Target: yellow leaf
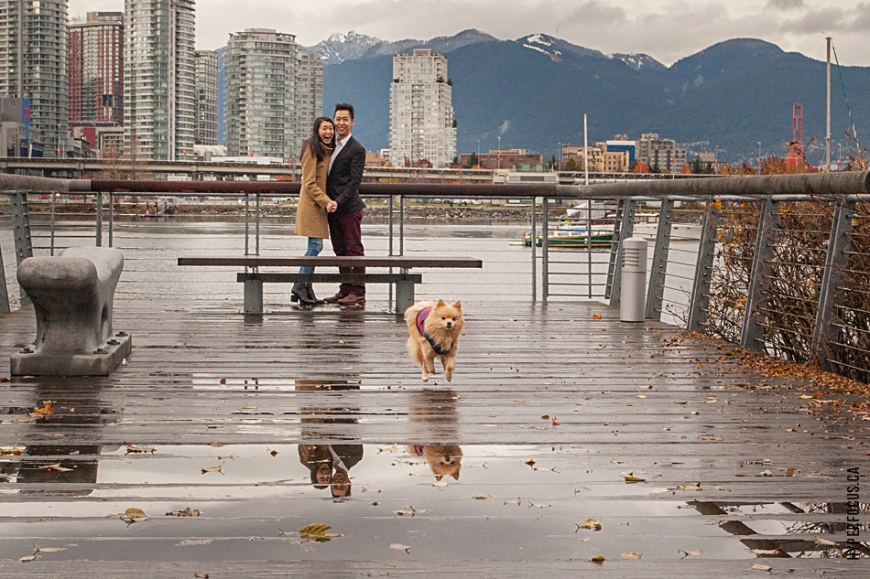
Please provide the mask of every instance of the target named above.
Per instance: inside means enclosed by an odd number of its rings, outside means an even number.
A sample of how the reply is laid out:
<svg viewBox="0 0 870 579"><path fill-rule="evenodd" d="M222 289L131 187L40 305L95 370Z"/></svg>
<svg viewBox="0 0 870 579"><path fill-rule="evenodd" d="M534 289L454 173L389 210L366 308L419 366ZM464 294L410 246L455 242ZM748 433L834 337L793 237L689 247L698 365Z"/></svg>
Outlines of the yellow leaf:
<svg viewBox="0 0 870 579"><path fill-rule="evenodd" d="M298 531L299 534L305 536L310 536L314 537L319 536L323 536L327 530L331 528L330 526L322 523L314 523L308 525L304 527Z"/></svg>
<svg viewBox="0 0 870 579"><path fill-rule="evenodd" d="M626 475L628 476L624 476L625 482L629 483L640 482L645 482L646 479L641 477L631 476L633 475Z"/></svg>
<svg viewBox="0 0 870 579"><path fill-rule="evenodd" d="M537 463L536 462L533 458L529 458L525 460L524 459L524 464L526 464L530 466L532 466Z"/></svg>
<svg viewBox="0 0 870 579"><path fill-rule="evenodd" d="M196 516L200 516L201 512L197 509L192 509L188 507L183 510L177 511L167 512L165 516L189 517Z"/></svg>
<svg viewBox="0 0 870 579"><path fill-rule="evenodd" d="M600 565L606 560L604 557L599 555L585 560L587 561L585 562L591 562Z"/></svg>
<svg viewBox="0 0 870 579"><path fill-rule="evenodd" d="M772 568L770 566L759 564L754 564L753 563L752 568L753 569L770 572Z"/></svg>
<svg viewBox="0 0 870 579"><path fill-rule="evenodd" d="M472 498L476 500L486 500L492 498L492 495L486 494L477 494L472 497Z"/></svg>
<svg viewBox="0 0 870 579"><path fill-rule="evenodd" d="M390 545L390 549L397 550L403 550L401 551L409 552L410 548L410 546L398 543L394 543Z"/></svg>
<svg viewBox="0 0 870 579"><path fill-rule="evenodd" d="M28 562L32 561L36 559L36 553L33 554L20 558L21 563L22 562Z"/></svg>
<svg viewBox="0 0 870 579"><path fill-rule="evenodd" d="M579 528L597 531L601 530L602 526L601 521L593 519L589 518L582 525L578 525Z"/></svg>
<svg viewBox="0 0 870 579"><path fill-rule="evenodd" d="M821 545L836 546L837 544L836 542L825 539L817 535L815 535L816 542Z"/></svg>
<svg viewBox="0 0 870 579"><path fill-rule="evenodd" d="M129 524L128 525L135 523L149 520L149 517L141 509L137 508L128 508L120 518Z"/></svg>
<svg viewBox="0 0 870 579"><path fill-rule="evenodd" d="M621 554L623 558L634 559L641 559L642 557L642 553L630 552L629 552Z"/></svg>

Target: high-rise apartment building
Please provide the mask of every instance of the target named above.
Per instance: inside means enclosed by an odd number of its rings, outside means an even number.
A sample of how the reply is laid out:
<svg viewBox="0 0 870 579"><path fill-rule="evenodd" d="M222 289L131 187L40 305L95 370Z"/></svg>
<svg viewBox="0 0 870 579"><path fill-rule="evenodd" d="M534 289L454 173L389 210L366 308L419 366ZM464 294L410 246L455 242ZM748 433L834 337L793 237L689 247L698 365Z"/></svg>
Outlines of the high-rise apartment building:
<svg viewBox="0 0 870 579"><path fill-rule="evenodd" d="M60 156L64 154L67 129L67 73L66 69L68 17L66 0L0 0L0 97L27 99L30 104L30 138L44 142L45 156Z"/></svg>
<svg viewBox="0 0 870 579"><path fill-rule="evenodd" d="M456 155L456 126L453 114L452 99L452 88L447 72L447 58L429 49L414 49L412 54L396 54L393 58L393 81L390 88L390 159L394 166L412 165L421 160L427 160L435 167L449 167Z"/></svg>
<svg viewBox="0 0 870 579"><path fill-rule="evenodd" d="M666 171L670 173L679 173L686 162L687 152L686 147L678 146L674 139L660 138L657 133L646 133L637 141L636 154L637 160L645 163L655 171Z"/></svg>
<svg viewBox="0 0 870 579"><path fill-rule="evenodd" d="M277 157L285 160L298 159L302 140L308 137L314 120L322 108L322 64L319 57L305 51L300 51L292 34L280 33L270 29L247 29L231 35L226 49L226 109L227 153L231 156Z"/></svg>
<svg viewBox="0 0 870 579"><path fill-rule="evenodd" d="M208 51L198 50L196 54L196 122L195 143L205 145L218 145L218 140L218 53L214 51Z"/></svg>
<svg viewBox="0 0 870 579"><path fill-rule="evenodd" d="M88 12L84 23L71 24L69 28L67 69L68 73L68 122L73 123L91 122L98 123L111 123L116 126L123 125L123 12Z"/></svg>
<svg viewBox="0 0 870 579"><path fill-rule="evenodd" d="M312 132L314 119L323 114L323 61L319 54L300 49L297 52L297 66L295 103L296 117L296 154L298 155L301 151L302 142L311 136Z"/></svg>
<svg viewBox="0 0 870 579"><path fill-rule="evenodd" d="M195 54L195 0L125 0L124 41L124 104L126 154L142 159L161 160L193 159L194 136L196 127Z"/></svg>

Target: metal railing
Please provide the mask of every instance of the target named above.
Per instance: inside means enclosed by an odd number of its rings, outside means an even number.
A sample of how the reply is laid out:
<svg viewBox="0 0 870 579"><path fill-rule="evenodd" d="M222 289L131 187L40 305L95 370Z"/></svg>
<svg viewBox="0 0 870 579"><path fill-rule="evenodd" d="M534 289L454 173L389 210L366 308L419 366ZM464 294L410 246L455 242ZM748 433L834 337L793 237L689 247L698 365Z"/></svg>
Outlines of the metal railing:
<svg viewBox="0 0 870 579"><path fill-rule="evenodd" d="M824 367L864 381L870 381L870 296L870 235L868 231L870 172L648 181L571 186L533 184L511 185L363 184L362 191L367 198L380 200L388 208L385 241L378 250L389 255L404 255L408 248L409 203L425 199L516 199L528 205L528 286L532 301L594 299L618 305L621 295L621 241L639 234L651 242L646 317L675 323L787 359L804 362L816 361ZM26 178L0 175L0 189L10 192L17 260L33 254L27 191L81 192L93 200L93 234L82 231L81 224L66 229L52 195L45 251L52 252L65 243L77 243L67 235L89 235L97 245L115 243L116 219L131 196L152 199L156 196L222 196L244 201L244 247L214 248L251 254L279 250L269 238L265 198L288 198L298 194L298 183L73 181ZM565 246L566 204L573 203L574 248Z"/></svg>

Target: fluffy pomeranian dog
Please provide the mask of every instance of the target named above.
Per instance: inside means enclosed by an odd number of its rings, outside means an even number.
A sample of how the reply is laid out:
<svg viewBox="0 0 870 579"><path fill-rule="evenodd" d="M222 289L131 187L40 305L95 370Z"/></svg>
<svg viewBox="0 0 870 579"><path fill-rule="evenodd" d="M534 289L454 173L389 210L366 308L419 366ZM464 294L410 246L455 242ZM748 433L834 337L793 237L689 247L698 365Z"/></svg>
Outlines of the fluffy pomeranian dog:
<svg viewBox="0 0 870 579"><path fill-rule="evenodd" d="M439 298L437 303L429 301L419 302L408 308L403 315L408 327L409 335L407 346L411 358L420 365L422 372L422 381L428 381L430 373L435 373L434 360L436 356L440 358L447 381L452 381L456 356L459 346L459 337L464 324L461 302L457 301L449 305Z"/></svg>

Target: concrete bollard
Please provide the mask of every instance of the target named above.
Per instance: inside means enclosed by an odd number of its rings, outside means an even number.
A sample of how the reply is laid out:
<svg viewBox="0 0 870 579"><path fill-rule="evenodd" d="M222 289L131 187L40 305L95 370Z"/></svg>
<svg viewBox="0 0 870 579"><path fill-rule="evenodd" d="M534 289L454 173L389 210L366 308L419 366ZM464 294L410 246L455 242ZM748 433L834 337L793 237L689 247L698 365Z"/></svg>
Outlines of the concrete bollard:
<svg viewBox="0 0 870 579"><path fill-rule="evenodd" d="M123 255L118 249L97 247L75 247L66 249L58 257L32 257L21 261L18 270L18 281L31 300L35 309L37 328L36 344L32 348L26 347L10 358L11 375L57 376L109 375L131 351L131 338L125 334L112 335L112 313L114 290L123 269Z"/></svg>
<svg viewBox="0 0 870 579"><path fill-rule="evenodd" d="M645 316L647 258L647 241L639 237L633 237L623 241L622 283L620 305L620 320L626 322L644 322Z"/></svg>

